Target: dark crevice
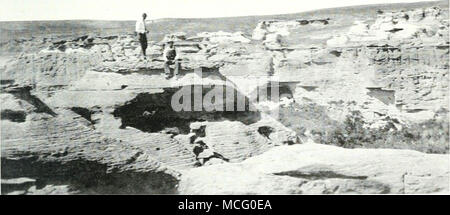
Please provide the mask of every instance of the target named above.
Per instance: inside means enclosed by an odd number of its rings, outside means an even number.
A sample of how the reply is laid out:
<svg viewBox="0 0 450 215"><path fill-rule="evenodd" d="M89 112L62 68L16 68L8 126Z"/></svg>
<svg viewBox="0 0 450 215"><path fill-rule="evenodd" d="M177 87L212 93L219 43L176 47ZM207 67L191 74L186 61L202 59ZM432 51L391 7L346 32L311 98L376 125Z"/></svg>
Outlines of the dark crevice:
<svg viewBox="0 0 450 215"><path fill-rule="evenodd" d="M222 160L226 162L229 162L229 159L220 154L221 153L214 152L208 157L199 158L199 155L204 151L208 149L209 149L208 145L202 141L195 142L196 145L193 148L193 153L195 154L196 158L199 162L200 165L202 165L206 163L208 161L213 158L216 158Z"/></svg>
<svg viewBox="0 0 450 215"><path fill-rule="evenodd" d="M9 120L13 122L25 122L26 118L26 113L23 111L17 111L6 109L1 111L1 119L4 120L4 119Z"/></svg>
<svg viewBox="0 0 450 215"><path fill-rule="evenodd" d="M332 171L327 171L307 172L297 171L293 170L295 171L288 171L284 172L274 173L274 175L283 176L288 176L292 177L308 179L312 180L327 179L331 178L348 179L358 179L362 180L367 179L367 176L350 176L337 173L336 173Z"/></svg>
<svg viewBox="0 0 450 215"><path fill-rule="evenodd" d="M4 91L13 95L17 98L26 101L32 105L36 108L36 113L46 113L52 116L56 116L57 114L49 107L37 97L30 92L32 88L28 86L29 87L25 87L11 88L7 89Z"/></svg>
<svg viewBox="0 0 450 215"><path fill-rule="evenodd" d="M397 33L396 32L404 30L403 28L394 28L387 31L388 32L393 33Z"/></svg>
<svg viewBox="0 0 450 215"><path fill-rule="evenodd" d="M229 159L220 154L216 152L212 153L215 154L213 156L208 159L208 160L212 158L217 158L227 162L229 162Z"/></svg>
<svg viewBox="0 0 450 215"><path fill-rule="evenodd" d="M335 55L333 56L340 57L342 53L342 52L335 50L331 51L330 50L330 54Z"/></svg>
<svg viewBox="0 0 450 215"><path fill-rule="evenodd" d="M6 79L2 79L1 81L0 79L0 84L3 85L9 85L14 84L15 80Z"/></svg>
<svg viewBox="0 0 450 215"><path fill-rule="evenodd" d="M92 119L91 117L93 113L92 111L86 108L78 107L72 107L71 110L84 118L93 124L95 124L95 123Z"/></svg>
<svg viewBox="0 0 450 215"><path fill-rule="evenodd" d="M201 111L194 111L194 103L196 96L193 94L195 85L185 87L191 87L192 96L191 97L191 110L184 110L178 111L173 110L171 102L173 95L182 88L167 88L161 93L142 93L132 100L114 110L113 115L120 118L122 122L121 129L128 126L133 127L145 132L158 132L166 130L166 128L178 128L179 133L186 134L190 133L190 124L193 122L230 120L231 121L239 121L248 125L256 122L260 120L260 113L250 109L251 102L244 96L240 94L237 90L233 89L235 97L233 103L234 103L233 110L238 110L237 105L237 95L245 99L245 111L226 111L226 91L229 89L224 87L223 101L213 101L213 103L219 103L223 108L223 110L206 111L203 107ZM202 99L212 88L205 87L198 85L203 88L202 93ZM202 131L199 131L198 137L202 136Z"/></svg>
<svg viewBox="0 0 450 215"><path fill-rule="evenodd" d="M191 131L195 133L195 138L198 137L205 137L206 135L206 125L202 125L198 128L191 129L193 130Z"/></svg>
<svg viewBox="0 0 450 215"><path fill-rule="evenodd" d="M268 126L262 126L258 128L258 133L264 136L269 139L271 138L269 137L272 132L273 132L273 128Z"/></svg>
<svg viewBox="0 0 450 215"><path fill-rule="evenodd" d="M106 165L94 161L90 161L79 159L66 162L45 162L33 157L16 160L1 158L1 169L2 179L11 179L25 177L37 180L34 183L37 189L41 189L47 185L68 185L71 191L80 194L172 194L176 193L176 185L178 181L176 178L163 172L141 172L108 170ZM18 185L2 184L2 195L14 191L21 190L30 188ZM137 153L132 159L135 159L141 154Z"/></svg>

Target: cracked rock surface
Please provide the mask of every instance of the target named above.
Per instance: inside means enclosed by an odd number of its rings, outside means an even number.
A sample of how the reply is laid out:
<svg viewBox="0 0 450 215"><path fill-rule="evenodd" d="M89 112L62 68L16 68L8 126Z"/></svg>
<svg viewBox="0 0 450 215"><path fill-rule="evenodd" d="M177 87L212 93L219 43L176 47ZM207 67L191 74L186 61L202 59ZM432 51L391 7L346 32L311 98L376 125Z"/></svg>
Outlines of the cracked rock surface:
<svg viewBox="0 0 450 215"><path fill-rule="evenodd" d="M180 180L179 191L183 194L340 194L344 193L351 194L380 194L449 193L449 162L448 155L440 155L426 154L409 150L375 149L344 149L339 147L316 144L302 144L298 145L276 147L265 153L248 159L240 163L220 164L192 169L184 172Z"/></svg>

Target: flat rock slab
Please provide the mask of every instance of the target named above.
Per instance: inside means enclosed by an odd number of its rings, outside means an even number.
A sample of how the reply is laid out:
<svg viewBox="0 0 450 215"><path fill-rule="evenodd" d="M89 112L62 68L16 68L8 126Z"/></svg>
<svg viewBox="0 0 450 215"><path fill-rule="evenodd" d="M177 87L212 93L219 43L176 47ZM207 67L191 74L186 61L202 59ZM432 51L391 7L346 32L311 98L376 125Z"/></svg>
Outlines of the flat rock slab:
<svg viewBox="0 0 450 215"><path fill-rule="evenodd" d="M181 194L334 194L339 193L362 194L435 193L449 193L449 155L427 154L409 150L383 149L346 149L333 146L307 143L289 146L282 146L274 148L264 154L250 158L240 163L228 163L202 167L189 170L183 173L178 189Z"/></svg>

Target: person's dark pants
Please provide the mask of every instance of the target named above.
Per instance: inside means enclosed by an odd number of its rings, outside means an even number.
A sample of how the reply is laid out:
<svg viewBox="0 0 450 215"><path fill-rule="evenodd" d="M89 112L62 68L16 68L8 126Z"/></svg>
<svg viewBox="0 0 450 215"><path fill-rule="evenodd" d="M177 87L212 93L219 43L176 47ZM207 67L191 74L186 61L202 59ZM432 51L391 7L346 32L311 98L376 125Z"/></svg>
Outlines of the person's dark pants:
<svg viewBox="0 0 450 215"><path fill-rule="evenodd" d="M164 67L165 75L170 77L171 75L172 77L171 73L170 68L169 66L175 64L174 73L175 76L178 75L180 66L181 66L179 61L175 60L166 60L164 64Z"/></svg>
<svg viewBox="0 0 450 215"><path fill-rule="evenodd" d="M140 42L143 55L146 56L146 50L148 45L147 42L147 37L145 33L139 33L139 42Z"/></svg>

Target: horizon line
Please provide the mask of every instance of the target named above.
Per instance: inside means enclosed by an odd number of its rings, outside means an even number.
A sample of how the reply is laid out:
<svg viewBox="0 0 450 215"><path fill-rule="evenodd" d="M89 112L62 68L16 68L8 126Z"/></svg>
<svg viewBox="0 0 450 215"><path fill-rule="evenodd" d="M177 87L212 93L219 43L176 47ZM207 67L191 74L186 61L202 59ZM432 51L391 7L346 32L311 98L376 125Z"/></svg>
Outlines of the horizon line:
<svg viewBox="0 0 450 215"><path fill-rule="evenodd" d="M217 19L232 18L255 17L273 16L282 15L291 15L319 11L334 9L353 8L361 7L366 6L381 6L392 5L411 4L432 3L441 2L445 2L449 3L449 0L423 0L425 1L413 2L396 3L392 3L378 4L380 3L368 4L357 5L337 7L323 8L303 11L290 13L269 14L257 15L253 15L231 16L207 17L163 17L159 18L149 19L147 20L153 20L158 21L156 20L175 19ZM0 22L43 22L56 21L54 22L63 21L88 21L111 22L124 22L137 21L134 19L102 19L76 18L74 19L46 19L24 20L0 20Z"/></svg>

